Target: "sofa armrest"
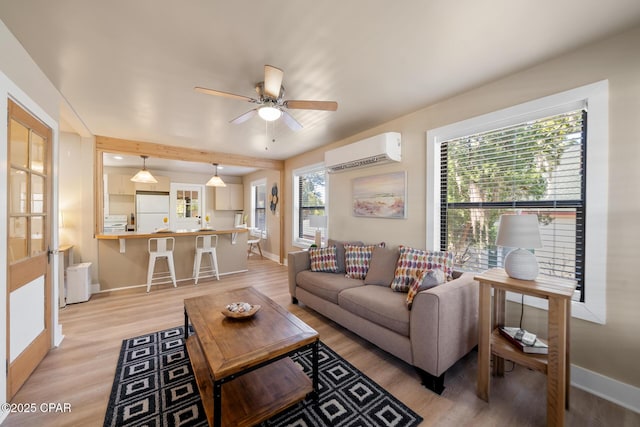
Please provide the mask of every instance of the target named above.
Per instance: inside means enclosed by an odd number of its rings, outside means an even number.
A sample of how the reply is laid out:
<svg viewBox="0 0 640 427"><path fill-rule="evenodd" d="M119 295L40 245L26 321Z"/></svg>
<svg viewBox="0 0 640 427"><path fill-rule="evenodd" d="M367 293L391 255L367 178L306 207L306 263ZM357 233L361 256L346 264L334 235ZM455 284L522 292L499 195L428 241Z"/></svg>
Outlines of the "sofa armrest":
<svg viewBox="0 0 640 427"><path fill-rule="evenodd" d="M288 253L288 279L290 295L294 298L296 297L295 291L296 289L296 278L297 274L301 271L310 269L310 260L308 251L295 251Z"/></svg>
<svg viewBox="0 0 640 427"><path fill-rule="evenodd" d="M411 311L410 328L414 365L426 371L435 376L439 376L458 360L470 351L478 343L478 303L479 291L478 284L474 279L475 273L464 273L457 278L445 284L420 292L415 296Z"/></svg>

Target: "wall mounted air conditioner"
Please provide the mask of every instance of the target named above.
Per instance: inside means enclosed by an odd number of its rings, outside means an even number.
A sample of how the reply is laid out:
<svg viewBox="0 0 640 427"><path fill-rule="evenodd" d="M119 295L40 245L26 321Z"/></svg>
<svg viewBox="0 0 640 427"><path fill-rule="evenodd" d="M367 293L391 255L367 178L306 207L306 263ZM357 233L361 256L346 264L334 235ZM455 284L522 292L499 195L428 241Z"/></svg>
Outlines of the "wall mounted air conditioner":
<svg viewBox="0 0 640 427"><path fill-rule="evenodd" d="M387 132L347 145L325 152L325 167L329 173L334 173L356 168L381 164L395 161L397 162L401 161L401 134L397 132Z"/></svg>

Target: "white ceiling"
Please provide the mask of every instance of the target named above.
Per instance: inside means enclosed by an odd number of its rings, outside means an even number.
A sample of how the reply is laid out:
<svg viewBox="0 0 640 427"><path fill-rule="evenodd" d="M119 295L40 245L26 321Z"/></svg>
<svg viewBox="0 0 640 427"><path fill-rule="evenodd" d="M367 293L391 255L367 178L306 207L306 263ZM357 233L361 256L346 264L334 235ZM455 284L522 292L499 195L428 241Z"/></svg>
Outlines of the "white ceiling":
<svg viewBox="0 0 640 427"><path fill-rule="evenodd" d="M549 0L527 1L501 0L410 0L400 1L378 0L261 0L191 0L187 1L151 0L0 0L0 18L60 91L92 134L275 159L284 159L355 134L441 100L640 23L640 0ZM254 84L263 80L264 63L283 68L287 99L334 100L340 104L336 112L289 110L305 128L295 133L279 121L269 126L257 116L239 126L228 122L254 106L248 102L204 95L193 90L194 85L255 97Z"/></svg>

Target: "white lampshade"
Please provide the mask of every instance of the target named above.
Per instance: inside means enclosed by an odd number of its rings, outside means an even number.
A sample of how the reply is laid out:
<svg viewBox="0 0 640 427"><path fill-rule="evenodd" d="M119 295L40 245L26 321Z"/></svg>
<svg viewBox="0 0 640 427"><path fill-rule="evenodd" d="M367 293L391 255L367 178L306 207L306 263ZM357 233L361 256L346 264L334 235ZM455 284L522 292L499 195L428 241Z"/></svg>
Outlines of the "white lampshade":
<svg viewBox="0 0 640 427"><path fill-rule="evenodd" d="M226 185L222 179L218 176L218 164L214 162L215 170L215 175L212 177L210 179L206 184L206 186L219 187L226 187Z"/></svg>
<svg viewBox="0 0 640 427"><path fill-rule="evenodd" d="M515 215L509 214L500 216L500 223L496 243L497 245L506 247L517 248L509 253L505 258L504 264L505 270L510 277L523 280L534 280L538 274L538 263L535 255L526 249L542 248L537 215Z"/></svg>
<svg viewBox="0 0 640 427"><path fill-rule="evenodd" d="M316 228L325 228L327 224L327 217L325 216L321 216L315 215L309 217L310 219L310 226Z"/></svg>
<svg viewBox="0 0 640 427"><path fill-rule="evenodd" d="M262 107L258 109L258 113L261 118L266 121L274 121L278 119L279 119L283 112L279 109L269 105Z"/></svg>
<svg viewBox="0 0 640 427"><path fill-rule="evenodd" d="M524 248L528 249L541 248L542 244L540 236L538 221L538 216L530 214L520 215L506 214L500 216L500 222L496 242L497 245L515 248Z"/></svg>
<svg viewBox="0 0 640 427"><path fill-rule="evenodd" d="M218 175L214 175L206 184L206 186L221 187L226 187L226 185L223 181Z"/></svg>
<svg viewBox="0 0 640 427"><path fill-rule="evenodd" d="M156 183L158 182L153 176L146 168L146 158L149 156L143 155L139 157L143 158L143 168L138 172L130 179L132 182L143 183Z"/></svg>
<svg viewBox="0 0 640 427"><path fill-rule="evenodd" d="M148 170L144 169L136 173L131 179L131 181L139 183L157 183L157 181Z"/></svg>

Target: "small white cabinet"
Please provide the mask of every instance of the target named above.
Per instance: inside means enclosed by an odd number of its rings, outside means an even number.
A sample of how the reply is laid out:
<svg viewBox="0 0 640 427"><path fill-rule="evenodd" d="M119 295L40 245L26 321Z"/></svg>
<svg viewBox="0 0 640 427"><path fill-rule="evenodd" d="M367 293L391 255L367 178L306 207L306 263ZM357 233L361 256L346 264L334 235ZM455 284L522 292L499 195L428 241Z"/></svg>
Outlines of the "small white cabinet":
<svg viewBox="0 0 640 427"><path fill-rule="evenodd" d="M225 187L215 187L215 210L244 210L244 201L243 184L232 184L228 183Z"/></svg>

